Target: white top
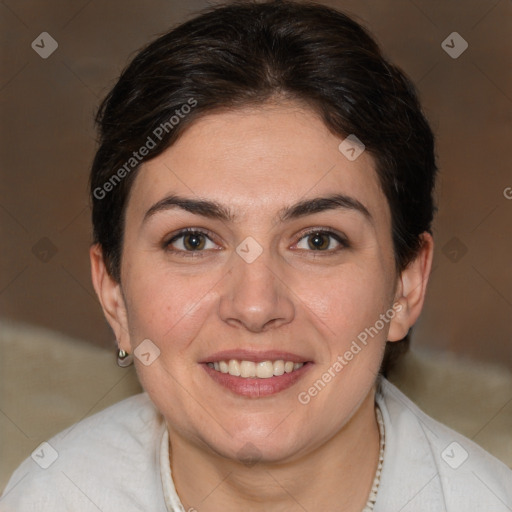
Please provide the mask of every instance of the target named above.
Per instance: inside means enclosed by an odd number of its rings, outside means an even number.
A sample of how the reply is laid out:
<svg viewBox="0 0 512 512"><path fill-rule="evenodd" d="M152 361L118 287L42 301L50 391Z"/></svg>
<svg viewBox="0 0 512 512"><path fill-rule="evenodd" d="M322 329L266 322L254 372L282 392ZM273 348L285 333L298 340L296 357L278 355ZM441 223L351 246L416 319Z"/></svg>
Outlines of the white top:
<svg viewBox="0 0 512 512"><path fill-rule="evenodd" d="M184 512L172 480L168 452L168 436L164 420L147 395L143 393L127 399L72 426L41 445L19 467L12 476L0 500L0 512L133 512ZM374 512L512 512L512 470L468 439L427 416L390 382L382 378L376 397L384 422L386 441L383 467Z"/></svg>

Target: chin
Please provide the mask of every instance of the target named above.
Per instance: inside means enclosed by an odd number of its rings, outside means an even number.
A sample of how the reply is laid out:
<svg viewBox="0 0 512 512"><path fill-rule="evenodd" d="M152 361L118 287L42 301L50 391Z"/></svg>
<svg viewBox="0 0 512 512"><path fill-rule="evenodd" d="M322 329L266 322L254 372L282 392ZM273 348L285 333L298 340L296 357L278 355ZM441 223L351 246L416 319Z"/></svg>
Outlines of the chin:
<svg viewBox="0 0 512 512"><path fill-rule="evenodd" d="M237 428L230 424L228 431L237 433L232 437L222 434L222 440L217 439L217 443L210 439L206 441L213 451L225 458L240 462L248 466L258 463L281 463L297 457L307 443L302 429L294 434L289 428L285 428L281 425L276 429L278 423L274 422L272 428L266 428L261 430L248 428L244 429Z"/></svg>

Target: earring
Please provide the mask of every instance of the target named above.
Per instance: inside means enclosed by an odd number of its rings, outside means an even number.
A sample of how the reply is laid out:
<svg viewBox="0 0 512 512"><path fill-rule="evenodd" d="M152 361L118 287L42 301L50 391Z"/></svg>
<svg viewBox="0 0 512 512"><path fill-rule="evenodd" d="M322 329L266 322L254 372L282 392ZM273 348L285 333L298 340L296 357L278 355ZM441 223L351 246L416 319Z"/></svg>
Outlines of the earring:
<svg viewBox="0 0 512 512"><path fill-rule="evenodd" d="M124 368L128 367L133 364L133 355L128 353L122 349L118 349L117 352L117 362L118 366Z"/></svg>

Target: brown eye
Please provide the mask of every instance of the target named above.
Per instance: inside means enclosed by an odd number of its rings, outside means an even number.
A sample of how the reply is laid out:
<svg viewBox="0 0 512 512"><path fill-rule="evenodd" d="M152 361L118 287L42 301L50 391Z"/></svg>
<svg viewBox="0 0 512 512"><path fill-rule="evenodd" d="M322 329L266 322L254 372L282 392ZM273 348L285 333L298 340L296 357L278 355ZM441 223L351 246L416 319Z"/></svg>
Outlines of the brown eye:
<svg viewBox="0 0 512 512"><path fill-rule="evenodd" d="M202 252L211 249L218 249L218 247L207 234L199 231L186 230L188 231L183 231L175 236L165 244L165 249L174 252L179 252L183 253L190 252Z"/></svg>
<svg viewBox="0 0 512 512"><path fill-rule="evenodd" d="M333 253L338 250L349 247L347 240L342 235L329 231L316 230L308 233L304 234L296 245L296 248L301 250Z"/></svg>
<svg viewBox="0 0 512 512"><path fill-rule="evenodd" d="M183 236L183 244L186 250L194 251L195 250L200 250L204 248L206 244L206 238L204 235L197 233L191 233Z"/></svg>
<svg viewBox="0 0 512 512"><path fill-rule="evenodd" d="M328 234L317 232L307 236L308 247L313 250L325 250L329 248L330 242L330 237Z"/></svg>

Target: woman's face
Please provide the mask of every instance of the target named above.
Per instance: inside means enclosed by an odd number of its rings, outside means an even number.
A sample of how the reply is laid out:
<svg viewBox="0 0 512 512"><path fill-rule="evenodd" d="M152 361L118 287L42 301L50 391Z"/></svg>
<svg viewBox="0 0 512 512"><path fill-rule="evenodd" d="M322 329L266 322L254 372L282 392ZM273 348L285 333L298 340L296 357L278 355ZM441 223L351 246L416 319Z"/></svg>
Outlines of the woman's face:
<svg viewBox="0 0 512 512"><path fill-rule="evenodd" d="M388 332L394 321L398 278L393 255L390 210L375 173L373 160L367 151L351 162L338 148L342 139L330 133L321 120L310 111L292 103L208 115L195 122L173 146L143 166L135 180L127 206L121 277L129 337L121 337L122 348L135 350L145 339L136 362L139 379L175 434L230 458L237 458L249 448L265 461L285 460L303 455L335 435L356 411L372 389L379 368Z"/></svg>

